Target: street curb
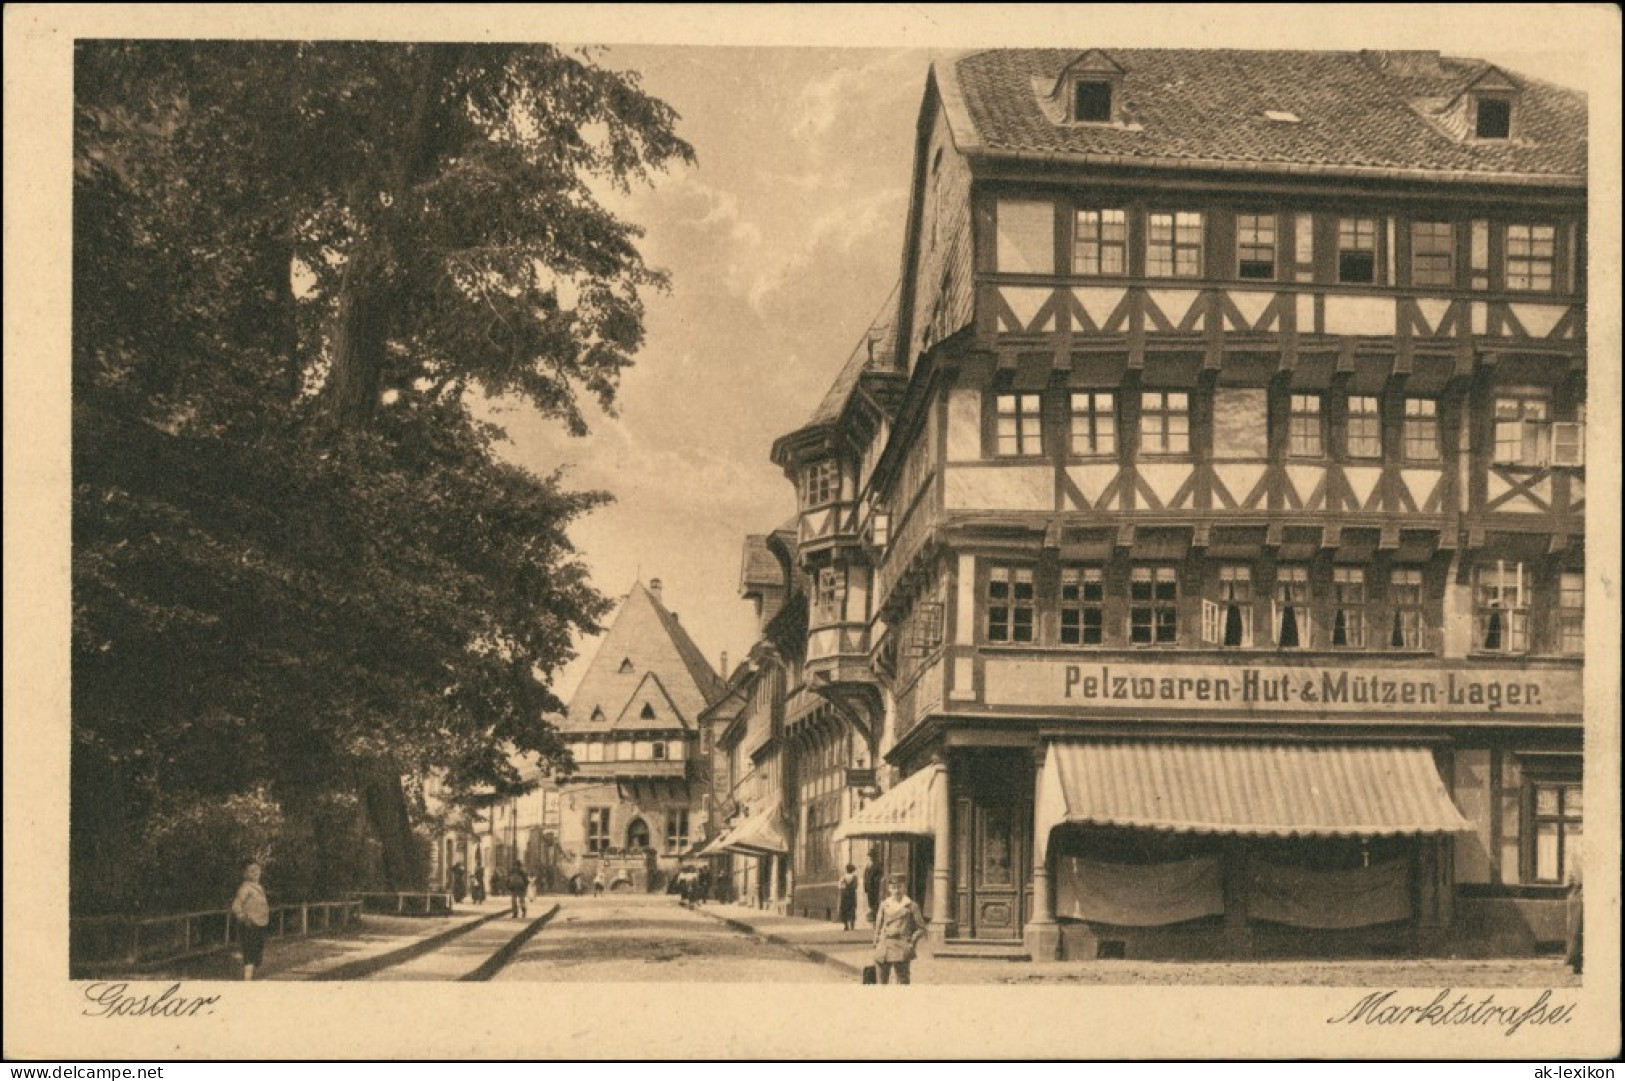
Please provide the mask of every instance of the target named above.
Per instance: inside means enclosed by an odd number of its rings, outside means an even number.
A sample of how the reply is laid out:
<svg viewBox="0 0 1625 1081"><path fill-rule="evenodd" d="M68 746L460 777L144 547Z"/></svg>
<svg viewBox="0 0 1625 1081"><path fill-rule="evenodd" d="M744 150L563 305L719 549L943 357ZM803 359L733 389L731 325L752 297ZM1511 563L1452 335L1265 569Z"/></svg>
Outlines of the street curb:
<svg viewBox="0 0 1625 1081"><path fill-rule="evenodd" d="M308 977L313 982L363 979L384 969L416 959L494 919L510 914L500 910L490 914L427 937L405 946L375 956L346 963Z"/></svg>
<svg viewBox="0 0 1625 1081"><path fill-rule="evenodd" d="M533 921L472 971L457 979L464 982L479 982L488 981L512 960L513 956L532 938L544 928L561 909L561 904L555 903L550 910Z"/></svg>
<svg viewBox="0 0 1625 1081"><path fill-rule="evenodd" d="M702 909L695 909L735 930L761 939L769 943L786 947L811 959L838 969L849 975L861 978L861 967L814 948L805 946L783 936L762 931L740 920L730 917L711 913Z"/></svg>

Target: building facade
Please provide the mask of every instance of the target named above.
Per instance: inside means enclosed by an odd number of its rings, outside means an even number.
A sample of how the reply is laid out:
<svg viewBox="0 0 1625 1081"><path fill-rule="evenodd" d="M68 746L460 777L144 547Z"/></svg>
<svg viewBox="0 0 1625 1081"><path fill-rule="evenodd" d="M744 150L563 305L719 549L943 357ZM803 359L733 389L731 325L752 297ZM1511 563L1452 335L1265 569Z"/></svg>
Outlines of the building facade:
<svg viewBox="0 0 1625 1081"><path fill-rule="evenodd" d="M820 734L789 762L787 845L819 862L885 840L916 875L939 943L1054 957L1535 950L1563 938L1564 899L1580 868L1584 609L1586 132L1579 96L1487 65L1424 52L1324 53L1093 50L995 50L935 62L920 107L900 289L811 420L773 448L801 500L793 564L809 601L800 701L784 718ZM835 801L816 780L827 758L845 793ZM795 884L823 884L824 863L812 863Z"/></svg>

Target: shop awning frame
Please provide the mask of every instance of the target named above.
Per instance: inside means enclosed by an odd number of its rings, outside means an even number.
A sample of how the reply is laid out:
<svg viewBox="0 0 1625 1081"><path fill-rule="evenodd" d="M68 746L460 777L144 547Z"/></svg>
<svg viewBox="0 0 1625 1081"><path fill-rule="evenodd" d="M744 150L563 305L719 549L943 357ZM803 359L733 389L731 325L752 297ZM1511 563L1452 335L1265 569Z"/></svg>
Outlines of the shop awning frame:
<svg viewBox="0 0 1625 1081"><path fill-rule="evenodd" d="M917 839L934 837L945 825L936 821L937 786L947 784L947 770L939 765L932 765L915 772L840 825L835 832L835 840L861 839Z"/></svg>
<svg viewBox="0 0 1625 1081"><path fill-rule="evenodd" d="M774 817L768 814L751 815L737 825L724 839L724 847L731 851L750 856L783 855L788 853L789 847Z"/></svg>
<svg viewBox="0 0 1625 1081"><path fill-rule="evenodd" d="M1036 826L1042 839L1063 823L1177 832L1275 837L1370 837L1470 832L1473 827L1452 802L1428 748L1419 746L1124 740L1051 742L1037 788Z"/></svg>

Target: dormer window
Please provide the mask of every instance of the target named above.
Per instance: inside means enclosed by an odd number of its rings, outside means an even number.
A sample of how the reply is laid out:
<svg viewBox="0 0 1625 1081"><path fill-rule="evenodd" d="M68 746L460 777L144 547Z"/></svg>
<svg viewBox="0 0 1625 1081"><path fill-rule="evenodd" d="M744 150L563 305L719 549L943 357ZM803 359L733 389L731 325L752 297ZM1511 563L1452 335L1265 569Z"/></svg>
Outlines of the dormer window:
<svg viewBox="0 0 1625 1081"><path fill-rule="evenodd" d="M1510 137L1511 127L1512 101L1508 98L1502 97L1481 96L1476 99L1475 138L1489 140L1502 140Z"/></svg>
<svg viewBox="0 0 1625 1081"><path fill-rule="evenodd" d="M640 719L645 720L652 720L656 719L656 715L652 705L646 703L643 707L640 713Z"/></svg>
<svg viewBox="0 0 1625 1081"><path fill-rule="evenodd" d="M1073 84L1073 119L1078 122L1090 122L1105 123L1111 121L1113 114L1112 107L1113 87L1110 81L1080 79Z"/></svg>

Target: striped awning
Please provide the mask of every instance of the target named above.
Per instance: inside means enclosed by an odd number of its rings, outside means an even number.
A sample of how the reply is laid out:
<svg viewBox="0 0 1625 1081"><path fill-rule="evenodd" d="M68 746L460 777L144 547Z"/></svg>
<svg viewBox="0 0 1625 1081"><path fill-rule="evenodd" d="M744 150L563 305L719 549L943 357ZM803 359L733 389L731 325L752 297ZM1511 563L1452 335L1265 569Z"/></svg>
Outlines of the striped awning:
<svg viewBox="0 0 1625 1081"><path fill-rule="evenodd" d="M1361 837L1465 832L1473 829L1451 800L1429 750L1424 747L1133 741L1066 742L1050 744L1037 793L1036 824L1043 839L1057 825L1071 823L1199 833L1313 837L1328 836Z"/></svg>
<svg viewBox="0 0 1625 1081"><path fill-rule="evenodd" d="M722 840L723 847L728 850L749 855L769 855L784 854L788 852L788 846L773 816L767 814L751 815L738 824Z"/></svg>
<svg viewBox="0 0 1625 1081"><path fill-rule="evenodd" d="M934 794L937 785L946 783L946 770L941 766L929 766L912 774L840 825L835 832L836 841L853 838L914 838L935 836L940 824L936 820Z"/></svg>

